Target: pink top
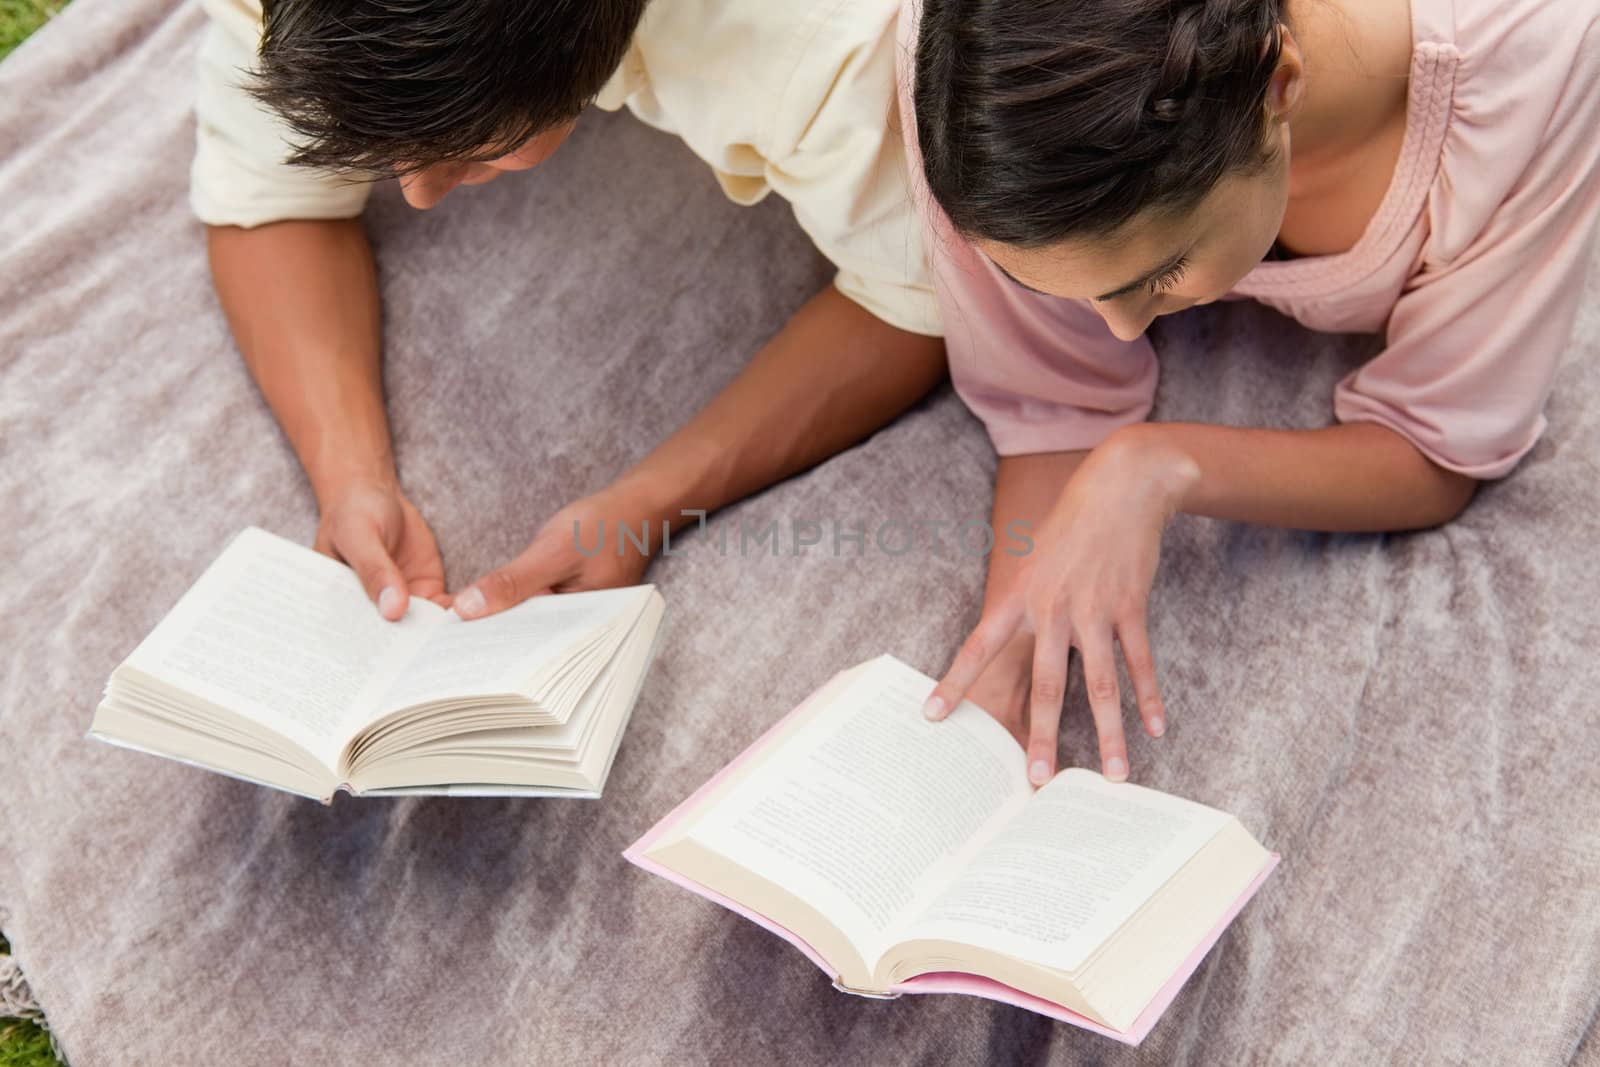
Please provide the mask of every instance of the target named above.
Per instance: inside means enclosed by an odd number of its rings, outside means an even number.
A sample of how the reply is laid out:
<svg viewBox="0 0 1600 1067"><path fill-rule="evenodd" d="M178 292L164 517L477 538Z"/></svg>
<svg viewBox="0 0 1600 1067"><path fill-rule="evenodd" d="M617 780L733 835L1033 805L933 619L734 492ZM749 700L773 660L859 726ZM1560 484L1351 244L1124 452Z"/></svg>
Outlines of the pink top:
<svg viewBox="0 0 1600 1067"><path fill-rule="evenodd" d="M1254 298L1320 331L1385 333L1386 349L1338 383L1333 403L1337 420L1378 422L1401 434L1438 465L1484 480L1506 475L1537 440L1545 426L1542 410L1575 319L1600 205L1600 0L1411 0L1414 50L1401 158L1385 198L1357 244L1348 253L1257 265L1228 296ZM1147 417L1155 390L1158 364L1148 339L1119 342L1088 302L1040 296L1018 286L954 231L923 182L914 122L904 125L915 193L931 235L930 252L955 386L1003 455L1092 448L1118 427ZM912 115L910 70L921 3L905 0L900 30L902 114Z"/></svg>

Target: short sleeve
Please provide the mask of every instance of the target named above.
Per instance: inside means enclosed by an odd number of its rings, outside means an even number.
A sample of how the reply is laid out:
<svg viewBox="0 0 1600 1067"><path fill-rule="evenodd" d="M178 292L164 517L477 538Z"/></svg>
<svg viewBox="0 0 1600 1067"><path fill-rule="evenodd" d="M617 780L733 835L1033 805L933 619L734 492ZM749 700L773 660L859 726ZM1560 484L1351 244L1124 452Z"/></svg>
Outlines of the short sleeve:
<svg viewBox="0 0 1600 1067"><path fill-rule="evenodd" d="M1096 311L1085 302L1035 294L1006 277L975 248L935 221L930 256L946 330L946 344L953 383L965 403L984 423L999 455L1085 450L1094 448L1120 427L1145 420L1152 408L1159 368L1152 345L1144 335L1129 343L1116 338Z"/></svg>
<svg viewBox="0 0 1600 1067"><path fill-rule="evenodd" d="M290 150L283 123L241 86L242 78L254 68L261 29L260 0L201 0L211 19L198 52L197 143L191 170L190 200L193 213L206 224L251 227L282 220L350 218L361 214L368 194L368 184L285 163Z"/></svg>
<svg viewBox="0 0 1600 1067"><path fill-rule="evenodd" d="M796 67L795 80L781 96L772 149L766 165L766 182L792 205L797 220L819 250L838 268L835 284L841 292L885 322L911 332L933 336L943 333L928 267L921 223L907 189L907 170L895 92L892 18L895 8L886 5L880 26L856 27L854 21L874 12L866 5L860 11L829 14L841 40L832 43L819 33Z"/></svg>
<svg viewBox="0 0 1600 1067"><path fill-rule="evenodd" d="M952 382L965 404L982 420L997 452L1003 456L1093 449L1120 427L1144 420L1152 409L1159 369L1152 345L1144 335L1129 343L1116 338L1090 304L1035 293L1016 284L955 230L932 196L924 179L913 114L911 58L914 54L920 4L904 0L897 29L897 98L906 122L901 132L912 200L924 231L930 269L943 323Z"/></svg>
<svg viewBox="0 0 1600 1067"><path fill-rule="evenodd" d="M1591 88L1600 74L1600 32L1591 27L1579 60L1560 86L1536 151L1480 231L1445 263L1426 263L1398 298L1388 324L1385 350L1340 382L1335 393L1335 414L1341 422L1372 421L1394 429L1437 465L1481 480L1503 477L1532 448L1546 427L1543 411L1557 367L1568 348L1595 243L1600 205L1600 96ZM1497 124L1458 123L1458 157L1474 163L1445 178L1470 185L1481 182L1497 157L1495 141L1511 132L1502 113Z"/></svg>

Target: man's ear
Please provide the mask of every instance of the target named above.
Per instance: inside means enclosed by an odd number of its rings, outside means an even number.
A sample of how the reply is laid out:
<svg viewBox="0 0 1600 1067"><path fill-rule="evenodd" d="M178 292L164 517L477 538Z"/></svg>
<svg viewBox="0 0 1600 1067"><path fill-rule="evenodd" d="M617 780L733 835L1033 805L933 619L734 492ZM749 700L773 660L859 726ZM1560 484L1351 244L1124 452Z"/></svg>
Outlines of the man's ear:
<svg viewBox="0 0 1600 1067"><path fill-rule="evenodd" d="M1298 108L1303 97L1305 84L1305 71L1303 55L1289 27L1281 24L1276 30L1280 36L1281 44L1278 62L1270 77L1265 99L1265 105L1270 119L1277 122L1287 121Z"/></svg>

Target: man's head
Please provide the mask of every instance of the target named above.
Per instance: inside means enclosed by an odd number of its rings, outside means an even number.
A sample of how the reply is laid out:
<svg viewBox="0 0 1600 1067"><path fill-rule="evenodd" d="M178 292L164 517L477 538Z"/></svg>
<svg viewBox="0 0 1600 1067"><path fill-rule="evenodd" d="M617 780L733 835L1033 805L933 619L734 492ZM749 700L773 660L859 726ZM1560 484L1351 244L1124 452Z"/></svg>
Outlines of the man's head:
<svg viewBox="0 0 1600 1067"><path fill-rule="evenodd" d="M415 206L428 207L456 184L482 184L502 172L534 166L555 150L622 60L648 0L266 0L260 74L253 91L284 118L298 141L292 163L338 170L398 175Z"/></svg>

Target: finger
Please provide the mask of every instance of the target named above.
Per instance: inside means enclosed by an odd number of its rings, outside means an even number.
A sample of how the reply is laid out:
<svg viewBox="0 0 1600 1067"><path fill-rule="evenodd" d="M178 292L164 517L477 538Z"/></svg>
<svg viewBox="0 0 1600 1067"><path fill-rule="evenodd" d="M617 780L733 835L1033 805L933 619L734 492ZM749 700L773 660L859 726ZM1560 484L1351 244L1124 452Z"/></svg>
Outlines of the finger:
<svg viewBox="0 0 1600 1067"><path fill-rule="evenodd" d="M1097 622L1075 630L1082 656L1086 689L1099 740L1102 772L1108 780L1124 781L1128 774L1127 750L1123 728L1119 685L1115 665L1111 629L1109 623Z"/></svg>
<svg viewBox="0 0 1600 1067"><path fill-rule="evenodd" d="M536 539L531 546L510 563L478 579L454 597L454 611L464 620L477 619L506 610L534 596L550 593L556 585L570 577L571 563L563 558L557 549Z"/></svg>
<svg viewBox="0 0 1600 1067"><path fill-rule="evenodd" d="M1055 774L1057 741L1066 683L1069 649L1067 628L1053 618L1042 619L1035 643L1029 704L1028 777L1036 787L1046 785Z"/></svg>
<svg viewBox="0 0 1600 1067"><path fill-rule="evenodd" d="M406 519L405 528L395 560L407 580L410 595L436 602L446 593L442 558L431 530L412 506L403 504Z"/></svg>
<svg viewBox="0 0 1600 1067"><path fill-rule="evenodd" d="M436 548L427 545L421 550L414 550L409 547L397 556L396 562L405 576L411 596L434 600L446 594L442 561Z"/></svg>
<svg viewBox="0 0 1600 1067"><path fill-rule="evenodd" d="M411 596L439 603L443 606L448 606L451 599L445 589L443 579L431 577L417 577L413 575L408 581L408 589Z"/></svg>
<svg viewBox="0 0 1600 1067"><path fill-rule="evenodd" d="M952 664L923 705L923 715L930 720L937 721L946 717L959 703L980 677L987 666L1000 655L1020 625L1021 611L1007 606L985 615L963 644Z"/></svg>
<svg viewBox="0 0 1600 1067"><path fill-rule="evenodd" d="M965 700L977 705L1004 727L1016 742L1019 750L1025 751L1027 744L1027 707L1034 641L1031 632L1020 629L1007 644L1005 649L984 671L977 682L966 694Z"/></svg>
<svg viewBox="0 0 1600 1067"><path fill-rule="evenodd" d="M1120 623L1117 628L1117 636L1135 693L1141 717L1148 735L1158 738L1164 735L1166 728L1166 718L1156 679L1156 675L1143 616L1135 616Z"/></svg>
<svg viewBox="0 0 1600 1067"><path fill-rule="evenodd" d="M377 605L381 615L392 622L405 615L409 603L408 586L399 568L386 549L380 533L375 525L360 525L353 529L335 534L332 540L332 548L355 572L369 596Z"/></svg>

